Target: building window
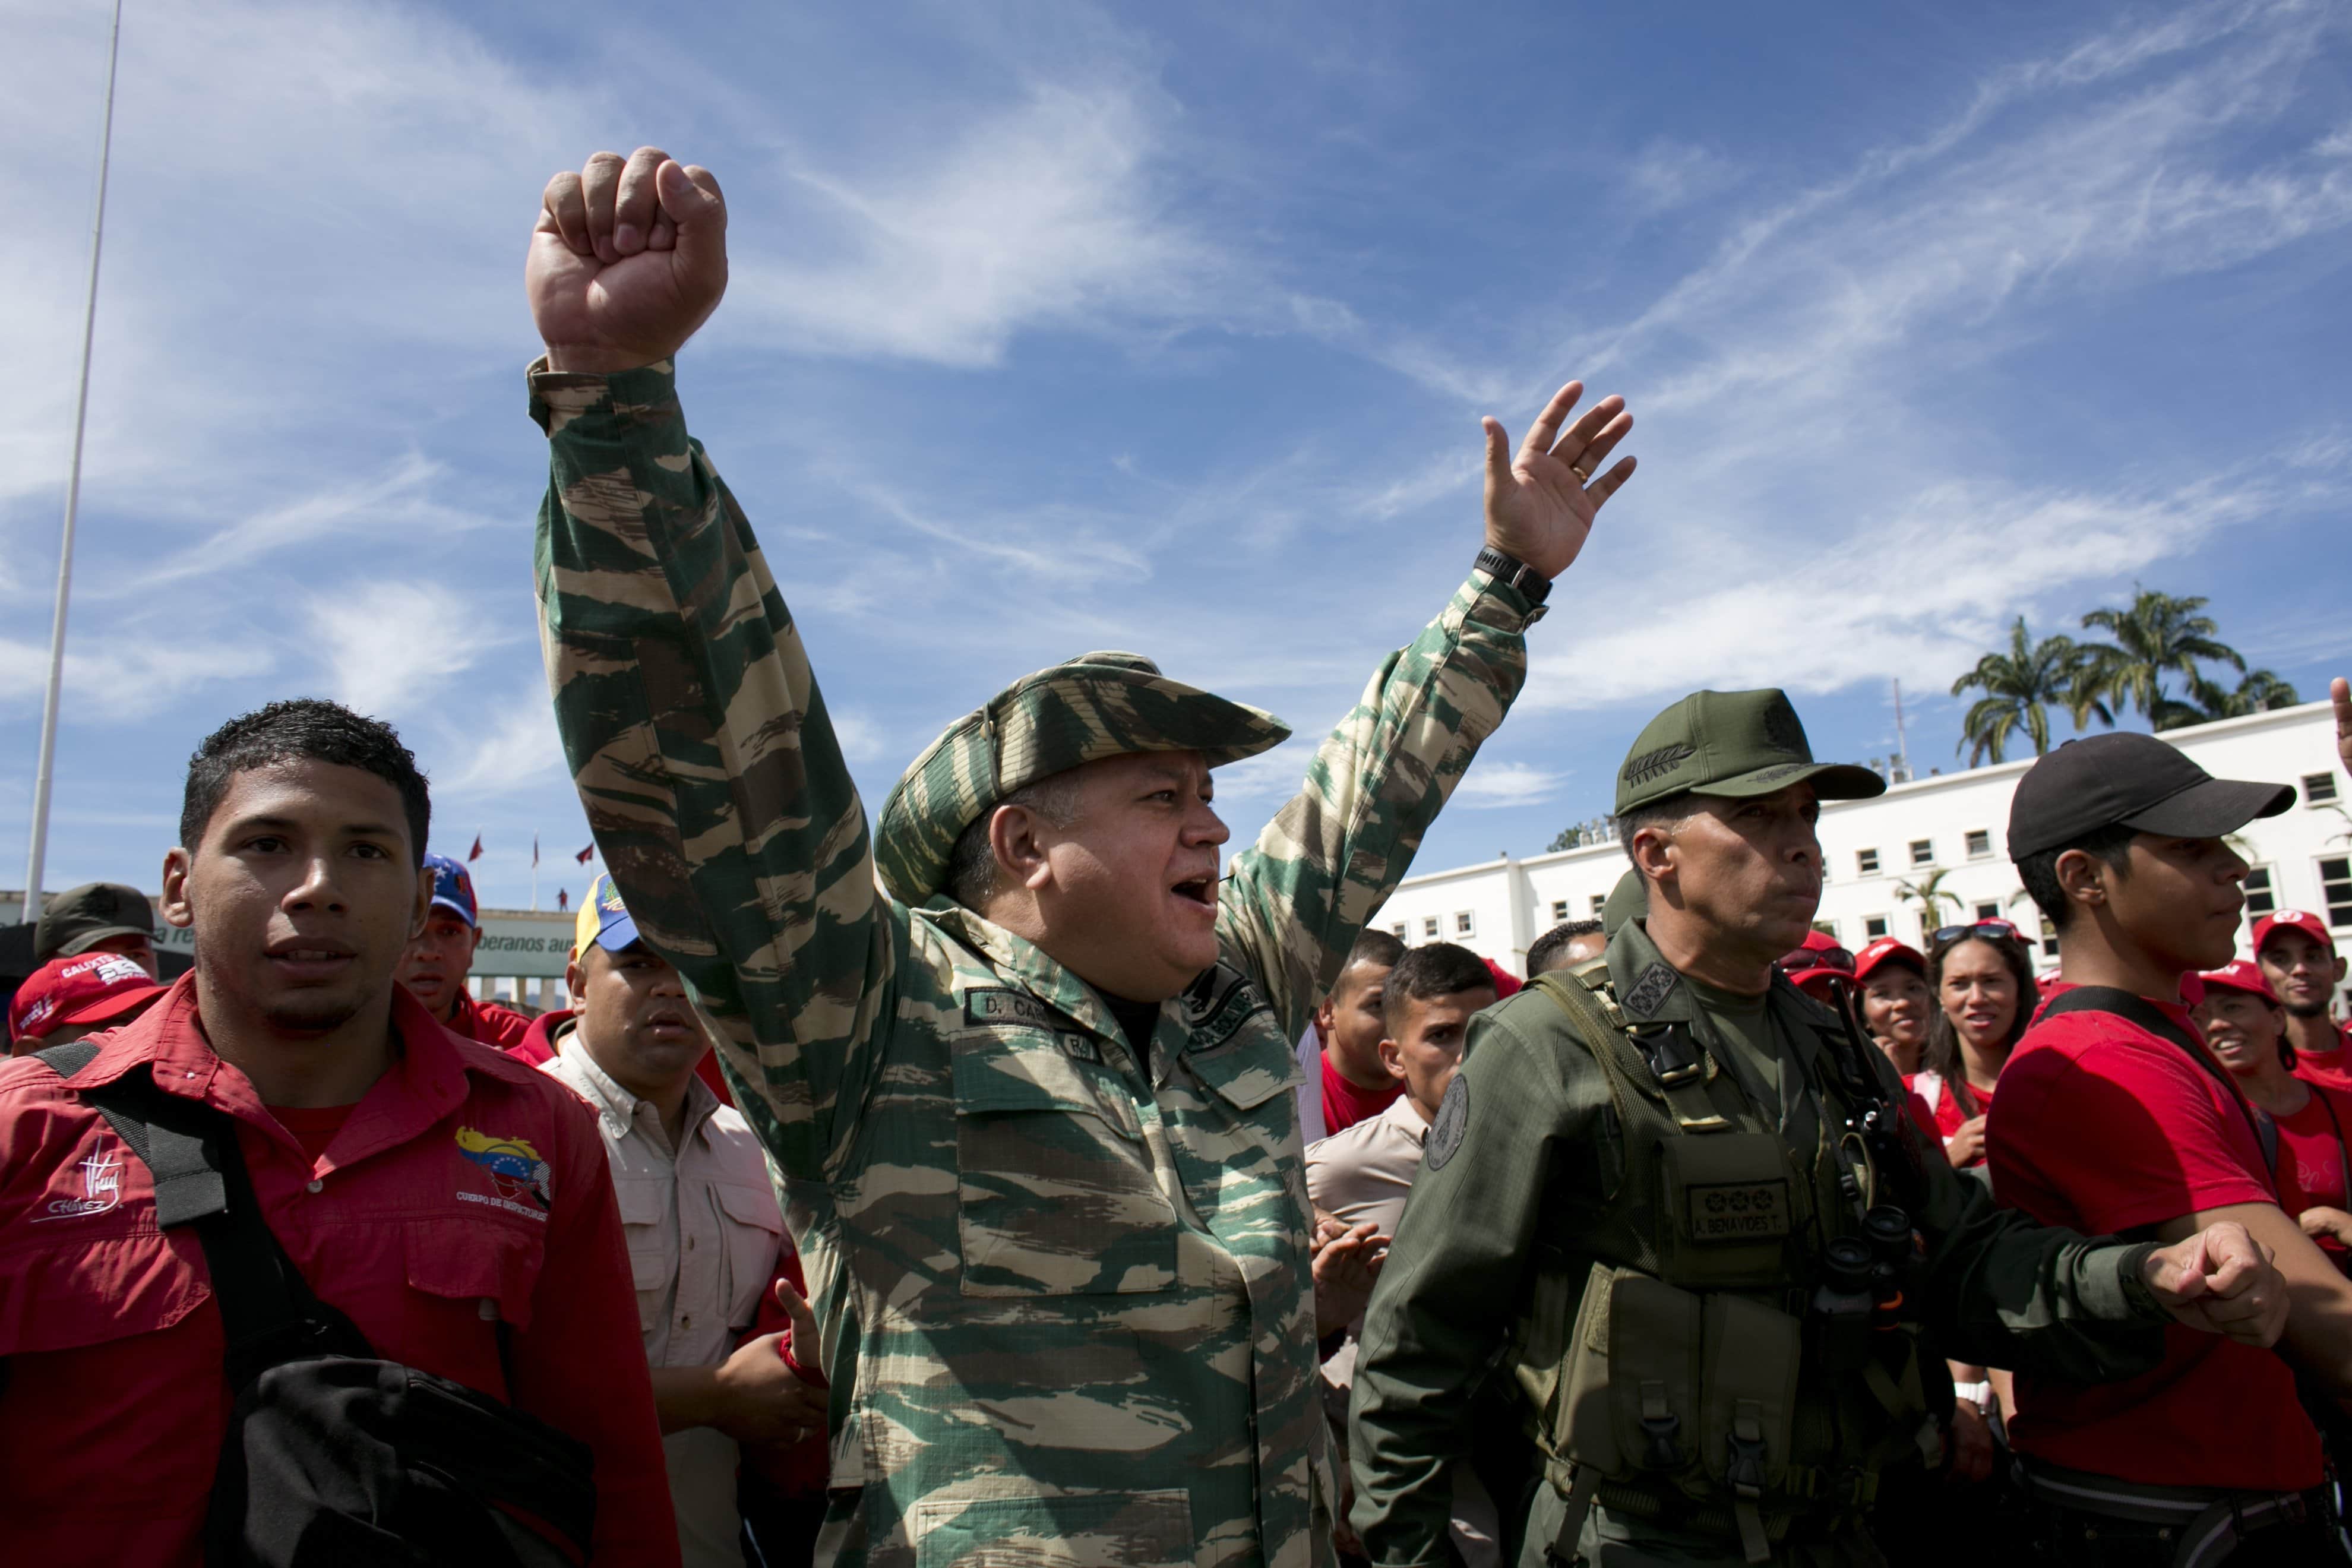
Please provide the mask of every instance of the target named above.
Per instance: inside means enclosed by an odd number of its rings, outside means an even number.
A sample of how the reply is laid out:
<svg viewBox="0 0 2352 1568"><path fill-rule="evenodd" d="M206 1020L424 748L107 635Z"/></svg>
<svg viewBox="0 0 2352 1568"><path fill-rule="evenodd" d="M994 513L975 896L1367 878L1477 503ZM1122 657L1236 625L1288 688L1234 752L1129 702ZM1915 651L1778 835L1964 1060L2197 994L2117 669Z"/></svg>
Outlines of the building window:
<svg viewBox="0 0 2352 1568"><path fill-rule="evenodd" d="M2338 787L2333 773L2319 773L2302 776L2301 782L2302 793L2305 804L2315 805L2331 804L2338 800Z"/></svg>
<svg viewBox="0 0 2352 1568"><path fill-rule="evenodd" d="M1933 863L1934 858L1932 839L1922 839L1909 842L1910 865L1916 868L1928 866Z"/></svg>
<svg viewBox="0 0 2352 1568"><path fill-rule="evenodd" d="M1882 915L1872 915L1864 917L1863 927L1866 940L1875 940L1888 935L1888 917Z"/></svg>
<svg viewBox="0 0 2352 1568"><path fill-rule="evenodd" d="M1405 921L1397 921L1392 924L1391 928L1391 934L1401 941L1405 940L1409 927Z"/></svg>
<svg viewBox="0 0 2352 1568"><path fill-rule="evenodd" d="M2000 905L1996 901L1979 901L1974 905L1974 919L1979 921L1984 921L2000 919Z"/></svg>
<svg viewBox="0 0 2352 1568"><path fill-rule="evenodd" d="M2352 926L2352 857L2322 858L2317 863L2320 875L2322 893L2330 927L2339 929Z"/></svg>
<svg viewBox="0 0 2352 1568"><path fill-rule="evenodd" d="M1876 875L1879 870L1878 852L1874 847L1860 849L1856 853L1858 873L1865 877Z"/></svg>
<svg viewBox="0 0 2352 1568"><path fill-rule="evenodd" d="M2277 905L2271 867L2258 866L2250 869L2242 885L2245 900L2245 916L2250 922L2259 920L2275 911Z"/></svg>
<svg viewBox="0 0 2352 1568"><path fill-rule="evenodd" d="M1551 918L1555 923L1566 921L1569 918L1570 903L1565 899L1551 902Z"/></svg>
<svg viewBox="0 0 2352 1568"><path fill-rule="evenodd" d="M1457 935L1468 935L1474 932L1474 918L1471 911L1457 911L1454 917L1454 931Z"/></svg>
<svg viewBox="0 0 2352 1568"><path fill-rule="evenodd" d="M2039 917L2042 952L2046 957L2056 958L2059 952L2059 942L2056 930L2046 917Z"/></svg>
<svg viewBox="0 0 2352 1568"><path fill-rule="evenodd" d="M1965 852L1969 859L1989 858L1991 853L1989 829L1968 830L1965 836Z"/></svg>
<svg viewBox="0 0 2352 1568"><path fill-rule="evenodd" d="M1812 924L1812 929L1817 932L1835 940L1838 935L1834 920L1816 920Z"/></svg>
<svg viewBox="0 0 2352 1568"><path fill-rule="evenodd" d="M1437 917L1425 917L1423 923L1424 940L1436 941L1440 934L1440 923Z"/></svg>
<svg viewBox="0 0 2352 1568"><path fill-rule="evenodd" d="M1607 894L1595 894L1591 897L1590 907L1592 918L1600 918L1604 913L1607 902Z"/></svg>

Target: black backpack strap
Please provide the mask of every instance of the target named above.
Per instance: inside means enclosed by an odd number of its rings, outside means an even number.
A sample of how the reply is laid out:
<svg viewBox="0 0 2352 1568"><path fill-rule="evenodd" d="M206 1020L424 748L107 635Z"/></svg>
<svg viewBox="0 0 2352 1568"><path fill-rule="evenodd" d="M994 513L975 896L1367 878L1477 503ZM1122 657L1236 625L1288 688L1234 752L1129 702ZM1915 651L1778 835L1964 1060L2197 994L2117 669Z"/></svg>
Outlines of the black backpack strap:
<svg viewBox="0 0 2352 1568"><path fill-rule="evenodd" d="M2147 998L2116 987L2083 985L2071 988L2046 1004L2041 1011L2043 1017L2076 1012L2097 1012L2117 1016L2177 1046L2224 1089L2256 1139L2275 1197L2279 1137L2276 1122L2248 1101L2240 1088L2200 1043Z"/></svg>
<svg viewBox="0 0 2352 1568"><path fill-rule="evenodd" d="M143 1067L107 1084L79 1089L78 1096L101 1114L153 1175L158 1225L166 1229L193 1226L204 1252L226 1342L226 1364L232 1389L241 1388L273 1365L316 1355L373 1356L364 1336L340 1312L317 1299L264 1218L246 1168L233 1117L205 1103L163 1091ZM96 1047L77 1042L36 1054L68 1080L96 1056Z"/></svg>

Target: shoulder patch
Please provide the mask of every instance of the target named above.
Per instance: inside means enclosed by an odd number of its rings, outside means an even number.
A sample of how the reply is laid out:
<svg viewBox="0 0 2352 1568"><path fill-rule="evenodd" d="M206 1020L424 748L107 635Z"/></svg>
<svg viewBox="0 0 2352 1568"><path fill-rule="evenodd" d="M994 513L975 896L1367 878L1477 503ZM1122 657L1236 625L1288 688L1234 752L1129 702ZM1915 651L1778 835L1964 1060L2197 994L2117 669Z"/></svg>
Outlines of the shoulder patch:
<svg viewBox="0 0 2352 1568"><path fill-rule="evenodd" d="M1442 1169L1458 1151L1465 1133L1469 1109L1469 1092L1466 1080L1457 1070L1444 1096L1424 1142L1424 1162L1429 1170Z"/></svg>
<svg viewBox="0 0 2352 1568"><path fill-rule="evenodd" d="M1624 1011L1637 1017L1650 1017L1663 1003L1677 979L1675 972L1662 961L1655 961L1649 965L1619 1004Z"/></svg>

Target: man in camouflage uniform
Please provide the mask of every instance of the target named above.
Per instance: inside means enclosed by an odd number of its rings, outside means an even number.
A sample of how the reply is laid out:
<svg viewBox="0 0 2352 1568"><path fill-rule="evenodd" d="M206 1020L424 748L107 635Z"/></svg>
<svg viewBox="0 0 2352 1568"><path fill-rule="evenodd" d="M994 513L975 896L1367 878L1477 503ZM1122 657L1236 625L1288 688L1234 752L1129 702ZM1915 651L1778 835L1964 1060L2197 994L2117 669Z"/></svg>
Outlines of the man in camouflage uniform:
<svg viewBox="0 0 2352 1568"><path fill-rule="evenodd" d="M1574 384L1548 406L1516 460L1489 420L1486 552L1433 623L1388 660L1310 764L1307 785L1219 881L1207 769L1277 745L1289 731L1271 715L1179 684L1135 654L1091 653L1021 679L948 730L908 770L868 830L796 633L742 516L681 420L668 357L715 306L724 280L724 205L710 176L647 149L551 182L528 279L548 358L531 375L532 413L550 434L553 477L539 531L537 578L560 731L599 843L646 939L691 981L740 1100L780 1168L833 1383L833 1503L820 1557L839 1564L1301 1565L1330 1559L1313 1468L1320 1450L1308 1236L1290 1043L1524 678L1523 630L1632 462L1591 475L1631 422L1609 398L1565 430Z"/></svg>
<svg viewBox="0 0 2352 1568"><path fill-rule="evenodd" d="M2170 1318L2268 1344L2284 1324L2284 1285L2238 1226L2168 1247L2086 1241L2003 1210L1922 1143L1886 1059L1772 968L1809 929L1820 892L1819 800L1876 795L1885 782L1863 767L1817 763L1787 698L1765 691L1695 693L1655 718L1634 743L1616 791L1620 835L1636 871L1609 900L1607 952L1569 973L1548 973L1475 1019L1367 1317L1353 1405L1354 1522L1374 1563L1447 1563L1448 1467L1500 1426L1528 1435L1502 1467L1478 1444L1523 1564L1878 1563L1862 1522L1874 1503L1934 1464L1952 1398L1939 1353L2101 1382L2152 1367Z"/></svg>

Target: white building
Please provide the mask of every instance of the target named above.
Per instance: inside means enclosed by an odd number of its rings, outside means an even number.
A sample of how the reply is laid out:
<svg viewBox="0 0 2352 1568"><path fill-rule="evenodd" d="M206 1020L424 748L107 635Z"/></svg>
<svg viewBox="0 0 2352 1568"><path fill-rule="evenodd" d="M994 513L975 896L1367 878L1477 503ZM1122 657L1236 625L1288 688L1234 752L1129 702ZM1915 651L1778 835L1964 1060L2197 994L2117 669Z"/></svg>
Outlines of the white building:
<svg viewBox="0 0 2352 1568"><path fill-rule="evenodd" d="M1976 918L2007 917L2030 932L2041 923L2006 854L2005 831L2012 789L2033 759L1897 783L1874 800L1825 803L1819 827L1827 877L1817 924L1852 950L1885 933L1922 947L1927 931ZM2164 736L2213 776L2293 783L2299 799L2284 816L2251 823L2237 837L2253 868L2247 882L2249 921L2279 907L2319 910L2343 946L2352 950L2352 816L2347 816L2329 703L2315 703L2165 732ZM1629 863L1614 841L1408 877L1373 921L1408 942L1454 941L1520 973L1529 942L1559 921L1594 918ZM1944 896L1932 919L1913 889L1929 886ZM2044 931L2045 963L2054 962L2055 944Z"/></svg>

